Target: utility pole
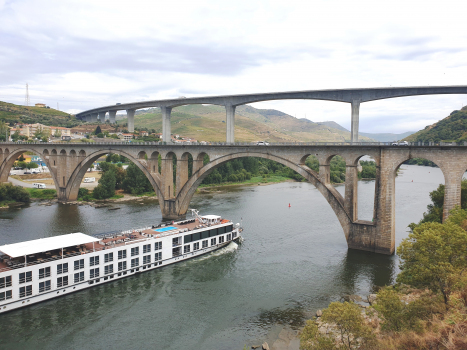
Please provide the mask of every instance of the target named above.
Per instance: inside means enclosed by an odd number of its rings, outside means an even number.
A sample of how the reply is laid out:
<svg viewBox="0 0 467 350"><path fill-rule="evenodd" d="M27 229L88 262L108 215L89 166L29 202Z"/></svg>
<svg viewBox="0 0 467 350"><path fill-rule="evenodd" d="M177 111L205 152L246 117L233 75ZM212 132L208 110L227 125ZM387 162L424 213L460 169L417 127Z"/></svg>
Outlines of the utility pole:
<svg viewBox="0 0 467 350"><path fill-rule="evenodd" d="M30 102L29 94L28 89L28 85L26 82L26 88L25 101L25 105L28 106L29 106Z"/></svg>

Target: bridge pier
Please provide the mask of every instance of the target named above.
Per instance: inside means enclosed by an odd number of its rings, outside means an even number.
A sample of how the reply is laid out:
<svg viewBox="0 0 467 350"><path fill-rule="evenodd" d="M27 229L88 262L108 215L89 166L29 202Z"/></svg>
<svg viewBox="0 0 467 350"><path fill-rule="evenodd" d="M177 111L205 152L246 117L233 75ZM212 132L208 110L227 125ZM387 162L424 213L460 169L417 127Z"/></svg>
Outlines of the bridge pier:
<svg viewBox="0 0 467 350"><path fill-rule="evenodd" d="M99 112L98 114L98 118L101 123L105 123L105 118L106 112Z"/></svg>
<svg viewBox="0 0 467 350"><path fill-rule="evenodd" d="M351 105L351 143L358 142L359 124L359 111L361 100L352 100Z"/></svg>
<svg viewBox="0 0 467 350"><path fill-rule="evenodd" d="M107 112L109 113L109 120L110 124L115 124L116 120L116 117L117 111L111 111Z"/></svg>
<svg viewBox="0 0 467 350"><path fill-rule="evenodd" d="M229 105L225 105L226 113L226 142L229 143L234 143L235 141L235 137L234 133L235 129L235 110L236 106Z"/></svg>
<svg viewBox="0 0 467 350"><path fill-rule="evenodd" d="M85 116L86 120L86 122L89 122L87 123L91 122L91 115L89 114Z"/></svg>
<svg viewBox="0 0 467 350"><path fill-rule="evenodd" d="M126 109L127 117L128 131L131 133L135 132L134 131L134 121L135 109L128 109L127 111Z"/></svg>
<svg viewBox="0 0 467 350"><path fill-rule="evenodd" d="M171 142L171 112L172 108L163 106L159 108L161 108L162 118L162 141L165 142Z"/></svg>
<svg viewBox="0 0 467 350"><path fill-rule="evenodd" d="M161 191L165 199L169 200L174 198L174 192L173 169L173 153L169 153L166 157L161 160L161 186Z"/></svg>
<svg viewBox="0 0 467 350"><path fill-rule="evenodd" d="M352 221L358 220L358 171L356 165L346 165L345 191L345 209L348 213Z"/></svg>

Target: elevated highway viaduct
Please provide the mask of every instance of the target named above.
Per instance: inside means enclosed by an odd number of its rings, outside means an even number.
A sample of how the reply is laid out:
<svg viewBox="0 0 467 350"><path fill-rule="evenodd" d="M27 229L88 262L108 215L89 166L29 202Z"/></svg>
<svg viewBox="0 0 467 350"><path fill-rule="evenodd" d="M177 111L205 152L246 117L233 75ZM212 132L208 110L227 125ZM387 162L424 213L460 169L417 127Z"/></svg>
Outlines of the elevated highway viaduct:
<svg viewBox="0 0 467 350"><path fill-rule="evenodd" d="M38 143L0 143L0 182L7 182L10 169L19 156L23 153L29 151L40 156L50 169L61 202L73 201L77 199L79 187L87 170L93 162L103 155L110 153L123 155L138 166L150 181L158 197L163 217L167 219L177 219L185 216L191 199L201 181L217 167L226 162L240 157L258 157L272 160L284 165L297 172L313 184L326 199L338 218L350 248L365 250L386 254L393 254L395 247L395 185L396 171L402 163L411 158L424 158L432 161L440 167L445 179L444 218L448 216L450 210L461 203L461 179L467 167L467 146L419 146L414 145L407 147L375 144L307 144L256 146L249 144L180 145L162 143L126 143L79 144L63 143L58 144ZM375 198L374 202L373 221L363 221L358 219L358 186L357 165L360 158L365 155L371 156L376 162ZM345 196L338 193L330 182L330 160L335 155L342 156L346 161ZM315 172L304 164L309 155L315 155L319 162L319 171ZM191 156L193 161L192 174L189 178L188 161ZM173 172L174 157L176 162L175 182ZM208 164L203 162L206 155L210 158ZM159 159L161 159L161 166L159 171Z"/></svg>
<svg viewBox="0 0 467 350"><path fill-rule="evenodd" d="M358 142L360 104L367 102L385 99L413 96L445 94L467 94L467 86L424 86L422 87L397 87L318 90L283 92L263 93L236 95L215 96L183 98L126 103L95 108L76 114L77 118L90 122L104 121L108 112L110 123L114 123L118 111L125 110L127 115L129 132L134 132L134 117L136 110L154 107L160 107L162 114L162 138L164 142L171 142L171 112L174 107L193 104L208 104L224 106L226 111L226 143L235 143L235 110L237 106L263 101L297 99L306 100L322 100L349 103L351 107L351 142Z"/></svg>

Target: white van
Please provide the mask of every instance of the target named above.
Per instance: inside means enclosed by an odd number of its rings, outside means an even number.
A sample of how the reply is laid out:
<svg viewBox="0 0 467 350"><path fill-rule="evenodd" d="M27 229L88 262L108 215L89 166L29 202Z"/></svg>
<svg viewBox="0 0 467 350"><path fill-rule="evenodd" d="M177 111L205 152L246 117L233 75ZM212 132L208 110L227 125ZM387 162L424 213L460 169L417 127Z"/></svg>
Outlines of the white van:
<svg viewBox="0 0 467 350"><path fill-rule="evenodd" d="M44 189L46 188L46 185L42 183L33 183L33 188Z"/></svg>
<svg viewBox="0 0 467 350"><path fill-rule="evenodd" d="M85 177L83 182L86 183L94 183L95 181L95 177Z"/></svg>

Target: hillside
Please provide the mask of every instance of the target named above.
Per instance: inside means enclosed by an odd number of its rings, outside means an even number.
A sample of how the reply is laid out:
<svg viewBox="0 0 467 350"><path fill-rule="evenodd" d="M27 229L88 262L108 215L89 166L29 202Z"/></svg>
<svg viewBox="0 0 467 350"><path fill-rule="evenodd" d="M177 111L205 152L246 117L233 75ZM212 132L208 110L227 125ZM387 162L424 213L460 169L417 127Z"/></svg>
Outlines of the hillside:
<svg viewBox="0 0 467 350"><path fill-rule="evenodd" d="M7 123L12 126L16 123L27 123L25 124L40 123L46 125L68 127L73 127L82 123L74 117L68 114L51 108L29 107L17 105L0 101L0 121Z"/></svg>
<svg viewBox="0 0 467 350"><path fill-rule="evenodd" d="M407 132L398 134L392 133L371 133L359 132L359 137L364 136L377 141L384 142L388 142L395 141L403 139L412 134L416 132L413 131L409 131ZM326 121L324 122L320 122L319 124L327 125L327 126L338 129L340 130L349 132L350 131L335 122L331 121Z"/></svg>
<svg viewBox="0 0 467 350"><path fill-rule="evenodd" d="M304 119L299 119L279 111L271 109L259 109L249 106L240 106L236 108L235 125L235 139L240 142L248 142L262 140L273 142L291 142L295 141L312 142L326 141L331 142L341 142L350 140L350 133ZM181 135L203 141L225 141L225 110L222 106L188 105L172 109L172 133ZM136 111L135 119L135 127L154 129L160 132L162 128L162 118L159 108ZM124 124L124 116L117 116ZM368 138L361 138L365 141L372 141Z"/></svg>
<svg viewBox="0 0 467 350"><path fill-rule="evenodd" d="M408 142L416 142L421 141L425 142L429 141L440 142L440 141L447 142L460 142L467 141L467 105L460 110L455 110L447 117L431 125L427 126L423 129L405 138Z"/></svg>

